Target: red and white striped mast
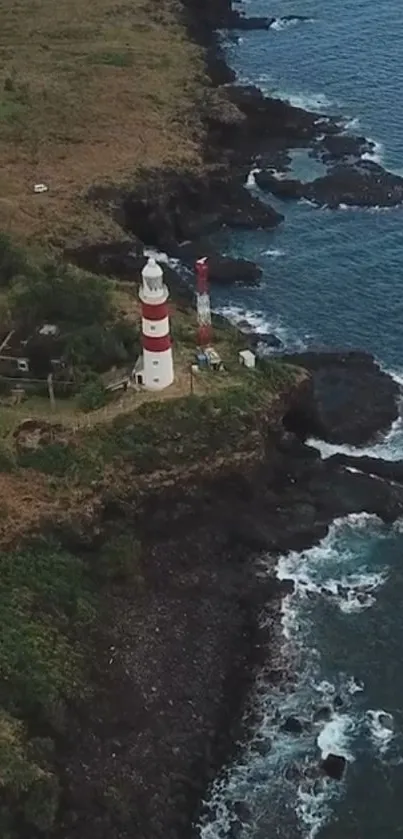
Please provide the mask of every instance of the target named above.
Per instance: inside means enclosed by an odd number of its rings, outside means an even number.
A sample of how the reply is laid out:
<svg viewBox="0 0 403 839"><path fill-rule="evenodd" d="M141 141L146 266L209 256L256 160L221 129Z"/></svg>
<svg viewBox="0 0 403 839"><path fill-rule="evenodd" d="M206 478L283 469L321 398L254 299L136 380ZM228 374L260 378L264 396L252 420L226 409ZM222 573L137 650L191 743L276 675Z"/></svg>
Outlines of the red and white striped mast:
<svg viewBox="0 0 403 839"><path fill-rule="evenodd" d="M210 300L208 286L208 271L207 256L196 261L195 265L197 277L197 309L198 331L198 345L202 348L208 347L212 341L212 334L211 313Z"/></svg>

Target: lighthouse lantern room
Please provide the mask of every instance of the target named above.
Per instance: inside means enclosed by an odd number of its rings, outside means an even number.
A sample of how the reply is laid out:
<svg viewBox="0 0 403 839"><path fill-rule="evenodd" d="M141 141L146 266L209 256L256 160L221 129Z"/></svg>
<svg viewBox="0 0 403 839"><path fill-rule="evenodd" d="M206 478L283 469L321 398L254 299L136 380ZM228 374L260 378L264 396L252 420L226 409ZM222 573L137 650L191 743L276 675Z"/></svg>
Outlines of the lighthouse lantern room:
<svg viewBox="0 0 403 839"><path fill-rule="evenodd" d="M142 272L142 282L139 293L141 304L142 328L142 342L143 354L141 362L135 366L136 381L149 390L162 390L173 383L174 377L173 359L170 332L168 302L169 292L163 278L163 271L154 258L149 258Z"/></svg>

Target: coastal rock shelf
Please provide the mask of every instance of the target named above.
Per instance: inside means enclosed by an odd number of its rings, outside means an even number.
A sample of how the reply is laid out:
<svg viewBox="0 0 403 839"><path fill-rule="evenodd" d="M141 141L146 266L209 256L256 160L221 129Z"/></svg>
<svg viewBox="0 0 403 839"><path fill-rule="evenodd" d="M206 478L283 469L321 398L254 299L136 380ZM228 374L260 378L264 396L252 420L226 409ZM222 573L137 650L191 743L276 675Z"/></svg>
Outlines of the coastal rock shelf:
<svg viewBox="0 0 403 839"><path fill-rule="evenodd" d="M275 177L272 172L265 170L255 173L256 182L260 188L280 198L287 199L299 199L304 198L322 206L326 206L333 210L341 206L374 207L390 207L400 205L403 200L403 178L388 172L380 165L370 160L362 160L352 165L345 163L334 167L325 175L309 183L304 183L295 179L281 178Z"/></svg>
<svg viewBox="0 0 403 839"><path fill-rule="evenodd" d="M295 408L290 410L285 419L286 427L295 432L304 439L310 436L317 437L331 443L339 443L361 446L373 440L381 432L386 432L398 415L398 401L400 393L400 387L389 375L382 370L370 354L350 351L351 352L313 352L282 356L290 363L295 363L304 367L311 373L312 388L305 403L299 401Z"/></svg>

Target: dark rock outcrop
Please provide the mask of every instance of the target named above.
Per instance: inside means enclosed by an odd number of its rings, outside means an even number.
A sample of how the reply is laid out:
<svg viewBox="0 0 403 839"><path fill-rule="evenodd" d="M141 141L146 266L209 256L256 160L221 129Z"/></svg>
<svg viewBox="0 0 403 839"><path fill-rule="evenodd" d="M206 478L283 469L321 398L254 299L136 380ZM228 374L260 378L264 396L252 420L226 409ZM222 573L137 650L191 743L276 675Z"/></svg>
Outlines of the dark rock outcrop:
<svg viewBox="0 0 403 839"><path fill-rule="evenodd" d="M403 460L395 461L387 461L380 458L373 458L366 456L350 456L339 453L334 455L330 458L332 462L345 466L356 469L368 475L374 475L381 479L396 483L403 484Z"/></svg>
<svg viewBox="0 0 403 839"><path fill-rule="evenodd" d="M261 90L254 86L233 85L227 88L227 94L231 102L236 105L247 118L245 129L249 135L265 136L270 139L282 138L285 145L293 146L297 142L303 145L321 135L325 130L329 133L338 130L336 121L314 112L310 112L292 105L288 102L278 99L264 96Z"/></svg>
<svg viewBox="0 0 403 839"><path fill-rule="evenodd" d="M279 178L274 176L270 171L264 170L255 173L255 179L258 186L263 190L269 192L282 199L298 199L304 196L304 185L298 179Z"/></svg>
<svg viewBox="0 0 403 839"><path fill-rule="evenodd" d="M207 261L209 270L209 281L213 283L228 285L235 283L245 285L253 285L257 284L262 274L262 269L255 263L246 259L220 255L211 246L207 238L190 243L186 243L178 247L175 252L180 261L193 270L196 260L207 257Z"/></svg>
<svg viewBox="0 0 403 839"><path fill-rule="evenodd" d="M335 780L340 781L344 774L347 762L343 756L335 755L331 753L326 758L321 761L321 767L324 773L329 777Z"/></svg>
<svg viewBox="0 0 403 839"><path fill-rule="evenodd" d="M325 722L329 721L332 715L332 708L329 706L323 706L315 711L313 718L315 722Z"/></svg>
<svg viewBox="0 0 403 839"><path fill-rule="evenodd" d="M253 262L241 258L237 259L221 256L217 256L208 259L209 275L210 282L224 284L231 284L236 283L246 285L253 285L257 284L262 274L262 269Z"/></svg>
<svg viewBox="0 0 403 839"><path fill-rule="evenodd" d="M90 190L89 199L112 210L123 227L147 245L157 247L170 253L176 251L178 241L195 240L224 226L249 229L276 227L284 218L270 207L255 198L243 184L244 176L236 177L236 173L225 172L209 177L183 173L179 175L172 170L148 172L139 190L128 192L99 187Z"/></svg>
<svg viewBox="0 0 403 839"><path fill-rule="evenodd" d="M349 165L345 163L337 166L324 176L307 183L291 178L277 178L268 170L263 170L255 174L255 181L261 189L283 199L299 199L303 197L319 205L325 205L332 209L337 209L340 205L368 207L380 206L384 207L397 205L403 202L403 178L386 171L383 167L369 160L360 160ZM337 136L332 138L335 142L342 139L354 141L356 138L341 138Z"/></svg>
<svg viewBox="0 0 403 839"><path fill-rule="evenodd" d="M242 14L237 11L233 10L227 24L227 28L243 31L260 30L269 30L276 19L274 18L252 16L248 17Z"/></svg>
<svg viewBox="0 0 403 839"><path fill-rule="evenodd" d="M369 153L373 151L374 147L374 143L361 136L348 135L349 134L326 134L319 144L319 147L322 152L322 158L326 161L333 161L350 158L360 159L364 153Z"/></svg>
<svg viewBox="0 0 403 839"><path fill-rule="evenodd" d="M374 439L381 430L386 431L399 414L397 404L400 393L399 385L382 370L371 355L363 352L329 353L308 353L284 356L285 360L303 367L310 371L312 386L310 390L307 386L305 403L300 401L296 409L291 409L285 419L286 427L305 438L309 436L315 436L332 443L347 443L359 446Z"/></svg>
<svg viewBox="0 0 403 839"><path fill-rule="evenodd" d="M304 729L303 723L296 717L290 716L284 722L281 727L284 732L292 734L301 734Z"/></svg>
<svg viewBox="0 0 403 839"><path fill-rule="evenodd" d="M66 250L65 259L92 273L115 277L125 282L139 283L141 271L147 260L143 253L143 247L139 240L108 243L99 243L82 246L73 250ZM190 305L194 303L194 291L178 272L165 262L161 262L161 266L173 300L179 304Z"/></svg>
<svg viewBox="0 0 403 839"><path fill-rule="evenodd" d="M369 207L379 206L386 207L395 206L403 202L403 178L387 171L382 166L372 161L364 160L352 165L344 165L338 166L322 178L315 179L312 183L304 187L304 196L320 205L326 205L332 208L336 208L341 204L352 206Z"/></svg>

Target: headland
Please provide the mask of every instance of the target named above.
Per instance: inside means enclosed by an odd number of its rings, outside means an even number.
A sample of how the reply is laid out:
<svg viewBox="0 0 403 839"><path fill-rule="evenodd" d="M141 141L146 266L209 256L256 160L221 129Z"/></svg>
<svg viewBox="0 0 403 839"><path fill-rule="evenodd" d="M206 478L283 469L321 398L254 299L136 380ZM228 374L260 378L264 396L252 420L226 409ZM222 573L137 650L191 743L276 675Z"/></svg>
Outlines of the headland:
<svg viewBox="0 0 403 839"><path fill-rule="evenodd" d="M347 194L371 203L392 190L387 174L359 164L366 138L346 137L342 123L263 96L257 89L238 86L220 51L217 28L271 28L273 20L244 18L225 0L147 3L115 7L105 0L74 22L62 3L55 18L48 10L5 87L3 109L14 114L1 139L7 158L8 235L1 243L4 316L29 332L35 320L60 320L72 360L81 377L80 411L68 398L57 415L48 416L38 400L21 406L2 405L1 481L3 501L1 529L3 676L0 719L1 760L6 768L0 822L4 835L87 839L90 830L101 839L196 837L207 789L222 764L234 756L254 717L247 700L258 668L272 660L272 683L288 679L276 645L279 606L284 589L274 574L277 554L310 546L322 537L335 517L365 510L391 522L403 513L402 465L337 456L324 460L306 442L310 437L359 447L387 430L398 415L399 387L368 354L357 352L311 353L270 358L252 373L241 374L234 360L240 347L256 344L256 337L216 318L213 327L228 373L189 392L188 369L193 352L195 324L192 291L181 273L164 264L175 305L173 328L182 374L170 398L121 400L103 407L105 369L129 360L136 351L137 285L148 247L158 248L187 266L207 254L213 282L258 282L259 267L247 261L226 259L211 246L208 236L222 227L274 227L283 218L244 186L252 164L260 163L260 186L291 200L304 194L296 181L273 179L272 169L287 171L289 149L305 146L330 161L333 199L346 201L345 168L359 172ZM12 42L28 23L18 12L7 20ZM49 182L49 192L26 194L36 160L35 180ZM270 556L272 572L262 581L254 562L263 554ZM25 253L37 236L46 244L46 254ZM241 808L232 814L230 837L240 833ZM34 342L32 354L41 373L43 356ZM324 185L317 183L309 198L322 200ZM30 152L28 139L33 124L37 140ZM25 90L31 60L37 71ZM24 243L24 250L15 249L14 236ZM261 626L263 607L271 617ZM58 78L50 85L57 58Z"/></svg>

